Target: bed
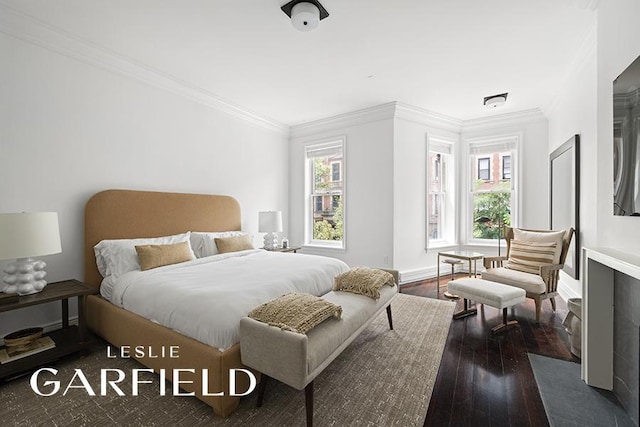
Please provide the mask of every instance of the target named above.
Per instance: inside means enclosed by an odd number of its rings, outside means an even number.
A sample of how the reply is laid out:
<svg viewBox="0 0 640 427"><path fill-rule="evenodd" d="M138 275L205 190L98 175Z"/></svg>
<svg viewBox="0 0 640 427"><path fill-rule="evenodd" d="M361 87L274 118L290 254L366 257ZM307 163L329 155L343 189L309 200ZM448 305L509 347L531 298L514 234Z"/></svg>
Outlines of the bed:
<svg viewBox="0 0 640 427"><path fill-rule="evenodd" d="M85 239L84 243L85 283L100 288L103 278L97 266L94 246L105 239L127 239L166 236L193 231L221 232L241 230L241 214L238 202L230 196L170 193L124 190L108 190L96 194L87 202L85 210ZM237 338L233 336L219 346L190 337L110 302L102 296L90 296L87 301L86 316L89 328L114 346L141 346L157 350L171 346L179 347L179 358L157 358L145 353L138 361L158 372L163 369L167 372L177 369L193 369L195 374L184 373L180 376L182 388L212 407L215 414L225 417L231 414L239 404L239 397L229 395L229 370L233 368L246 368L241 364L240 349ZM279 261L285 262L299 256L291 254L268 254L264 251L247 251L237 255L234 262L254 257L262 263L269 262L266 257L280 255ZM236 390L241 391L248 389L248 376L237 375ZM208 385L204 394L202 373L205 368L208 372ZM207 395L224 391L224 396ZM183 299L181 305L190 307L188 301ZM194 264L202 264L201 260L194 260Z"/></svg>

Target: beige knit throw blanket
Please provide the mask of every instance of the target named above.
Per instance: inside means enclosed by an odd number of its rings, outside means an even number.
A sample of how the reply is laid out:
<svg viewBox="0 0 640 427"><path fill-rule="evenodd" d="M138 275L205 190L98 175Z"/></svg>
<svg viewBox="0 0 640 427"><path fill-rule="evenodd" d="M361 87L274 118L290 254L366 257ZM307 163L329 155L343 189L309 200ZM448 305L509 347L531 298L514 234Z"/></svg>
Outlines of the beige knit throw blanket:
<svg viewBox="0 0 640 427"><path fill-rule="evenodd" d="M289 293L261 305L252 310L247 316L261 322L286 330L298 333L305 334L314 327L333 316L340 320L342 312L341 307L319 297L310 294L298 293Z"/></svg>
<svg viewBox="0 0 640 427"><path fill-rule="evenodd" d="M396 285L394 278L392 274L383 270L366 267L355 267L349 271L341 274L335 278L334 291L345 291L364 295L376 300L380 298L380 288L385 285L392 287Z"/></svg>

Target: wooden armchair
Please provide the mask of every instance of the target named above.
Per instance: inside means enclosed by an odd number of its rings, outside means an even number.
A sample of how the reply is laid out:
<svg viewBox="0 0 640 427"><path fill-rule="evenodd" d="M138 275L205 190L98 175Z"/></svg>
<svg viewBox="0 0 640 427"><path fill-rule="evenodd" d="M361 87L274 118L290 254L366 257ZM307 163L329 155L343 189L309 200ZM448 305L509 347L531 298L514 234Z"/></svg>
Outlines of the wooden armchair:
<svg viewBox="0 0 640 427"><path fill-rule="evenodd" d="M524 289L528 298L534 299L536 308L536 322L540 321L541 304L543 299L550 299L552 309L556 311L555 297L558 293L557 291L559 272L563 267L574 232L573 227L560 232L547 230L515 229L508 226L504 226L504 235L507 245L507 255L502 257L485 257L483 262L486 270L482 275L483 279L518 287ZM527 241L549 242L555 240L559 243L558 247L559 255L557 263L539 265L538 274L534 274L507 268L506 263L511 251L511 242L518 233L521 239Z"/></svg>

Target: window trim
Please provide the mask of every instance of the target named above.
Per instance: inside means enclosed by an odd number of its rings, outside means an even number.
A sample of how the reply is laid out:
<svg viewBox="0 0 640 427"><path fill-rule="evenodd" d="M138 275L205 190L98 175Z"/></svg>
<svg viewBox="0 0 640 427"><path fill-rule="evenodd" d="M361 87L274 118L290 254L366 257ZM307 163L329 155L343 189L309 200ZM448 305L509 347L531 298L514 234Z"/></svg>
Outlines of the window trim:
<svg viewBox="0 0 640 427"><path fill-rule="evenodd" d="M488 247L497 245L495 239L477 239L473 237L473 221L475 220L473 216L473 183L472 174L473 156L481 154L484 152L490 153L510 151L511 155L511 178L510 182L511 226L517 226L519 222L521 207L520 192L520 187L521 163L520 165L522 133L499 135L464 140L464 146L466 150L466 159L467 168L466 177L464 184L466 196L464 202L465 206L464 211L464 222L460 225L465 237L463 243L467 246ZM505 244L501 241L501 245Z"/></svg>
<svg viewBox="0 0 640 427"><path fill-rule="evenodd" d="M304 207L303 211L304 219L304 242L302 246L315 249L322 249L346 251L347 229L347 207L344 202L346 200L346 177L345 170L347 145L346 136L337 136L337 137L307 142L303 147L304 171ZM311 175L313 172L310 166L310 161L309 152L315 150L320 150L324 148L329 148L335 146L340 146L342 150L342 161L329 163L340 163L340 180L342 183L342 188L341 197L343 201L343 233L341 241L313 240L313 200L310 204L310 197L314 197L313 190L314 180ZM330 182L338 182L331 179Z"/></svg>
<svg viewBox="0 0 640 427"><path fill-rule="evenodd" d="M457 207L459 203L458 190L458 176L457 172L458 166L457 140L453 138L439 135L434 135L426 134L425 169L425 190L424 194L425 200L425 225L424 236L425 251L456 246L458 241L458 232L459 210ZM448 227L443 230L444 237L439 239L430 239L428 231L429 229L429 218L431 210L430 199L431 192L429 188L429 184L431 169L430 152L442 154L448 156L448 160L446 163L446 169L440 178L446 182L447 191L441 191L434 194L445 194L440 206L445 212L445 218ZM446 217L447 213L450 217Z"/></svg>

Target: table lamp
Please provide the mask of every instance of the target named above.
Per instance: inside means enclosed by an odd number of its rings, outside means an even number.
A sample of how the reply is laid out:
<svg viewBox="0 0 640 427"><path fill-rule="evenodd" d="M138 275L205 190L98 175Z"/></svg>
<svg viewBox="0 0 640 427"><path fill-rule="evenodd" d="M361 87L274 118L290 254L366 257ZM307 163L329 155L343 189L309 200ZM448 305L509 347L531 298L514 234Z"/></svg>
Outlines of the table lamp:
<svg viewBox="0 0 640 427"><path fill-rule="evenodd" d="M0 286L0 291L7 293L17 293L22 296L42 291L47 283L44 279L46 263L40 260L36 260L31 257L61 253L61 245L57 212L38 212L36 213L10 213L0 214L0 260L13 259L18 259L7 265L4 270L5 275Z"/></svg>
<svg viewBox="0 0 640 427"><path fill-rule="evenodd" d="M264 249L269 250L275 250L278 246L277 237L275 233L283 231L282 215L281 211L264 211L259 213L259 232L267 233L264 237Z"/></svg>

